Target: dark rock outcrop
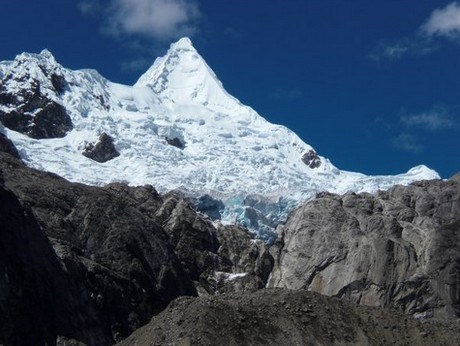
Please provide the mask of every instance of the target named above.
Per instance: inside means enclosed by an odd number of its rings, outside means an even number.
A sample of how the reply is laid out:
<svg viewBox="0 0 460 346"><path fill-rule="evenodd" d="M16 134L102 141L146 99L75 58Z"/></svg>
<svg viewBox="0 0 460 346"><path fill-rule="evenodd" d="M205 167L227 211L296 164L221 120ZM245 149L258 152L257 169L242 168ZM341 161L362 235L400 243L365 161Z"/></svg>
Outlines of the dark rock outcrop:
<svg viewBox="0 0 460 346"><path fill-rule="evenodd" d="M0 111L0 121L5 126L12 130L28 135L30 137L38 139L64 137L73 127L71 119L66 110L61 104L49 99L40 92L40 83L36 80L32 88L28 90L21 90L19 98L14 95L5 93L0 86L0 99L2 103L10 106L14 106L14 109L8 112Z"/></svg>
<svg viewBox="0 0 460 346"><path fill-rule="evenodd" d="M90 142L86 147L82 154L87 157L101 163L106 162L120 155L116 149L113 142L113 138L104 132L100 135L98 140L95 144Z"/></svg>
<svg viewBox="0 0 460 346"><path fill-rule="evenodd" d="M321 163L321 159L320 158L314 150L309 150L309 151L302 155L302 161L308 166L313 169L313 168L317 168L320 167Z"/></svg>
<svg viewBox="0 0 460 346"><path fill-rule="evenodd" d="M169 238L154 216L155 211L162 205L162 200L151 186L132 188L119 184L113 184L104 188L90 187L79 184L72 184L53 174L31 170L9 155L0 153L0 170L6 188L14 194L21 204L27 206L37 222L33 232L47 236L52 246L48 248L50 253L35 253L41 249L38 244L36 250L30 252L27 246L33 246L33 240L25 237L9 251L11 263L24 262L24 267L15 267L9 275L17 275L27 281L28 276L37 278L26 291L22 291L20 298L5 298L7 306L19 307L17 311L43 296L44 305L49 296L54 302L42 317L40 311L33 314L34 318L43 320L47 327L34 332L18 328L14 334L19 341L15 344L27 344L27 338L40 337L40 330L51 330L54 334L81 341L89 345L108 345L128 335L135 329L144 324L156 313L162 310L174 298L181 295L196 295L196 290L178 260L169 242ZM22 324L21 316L12 314L3 326L7 330ZM0 225L9 225L9 232L18 232L16 228L25 223L18 218L20 225L13 223L7 209L3 211L8 219ZM42 276L40 263L54 260L57 264L53 266L45 265L53 273ZM21 260L22 254L36 254L37 259ZM7 339L3 339L7 345L14 345ZM23 271L30 272L25 278ZM66 311L62 315L55 311ZM1 206L10 206L5 202ZM43 277L43 282L37 279Z"/></svg>
<svg viewBox="0 0 460 346"><path fill-rule="evenodd" d="M424 324L411 317L390 310L359 306L341 300L320 295L316 293L303 291L277 290L271 289L242 294L226 294L193 298L182 297L172 302L167 309L157 316L147 325L138 330L118 345L123 346L174 345L340 345L413 345L417 346L434 345L454 345L460 342L460 326L439 324Z"/></svg>
<svg viewBox="0 0 460 346"><path fill-rule="evenodd" d="M47 237L41 230L30 209L24 208L13 193L0 186L0 343L7 345L52 345L56 337L56 326L58 322L65 324L67 320L66 310L56 302L60 300L60 289L59 285L62 281L61 268L59 262Z"/></svg>
<svg viewBox="0 0 460 346"><path fill-rule="evenodd" d="M22 225L28 229L29 225L45 245L38 245L34 251L29 251L32 242L29 232L13 245L7 245L15 250L4 252L10 256L9 263L24 263L19 267L11 267L9 276L20 276L14 290L21 292L21 297L6 296L4 292L13 290L5 279L0 293L5 312L16 308L18 314L8 313L0 341L7 345L26 344L35 337L39 346L46 337L46 342L59 335L59 340L73 340L90 345L109 345L124 338L166 307L171 300L181 295L212 294L218 292L240 292L264 287L272 262L263 242L254 240L246 230L230 226L214 225L208 218L196 213L184 199L173 193L161 198L151 186L131 187L121 184L111 184L104 187L93 187L71 183L53 174L30 169L10 155L0 152L0 180L31 218L24 221L18 216L20 225L9 221L8 202L1 203L6 209L0 210L10 233ZM39 307L22 317L22 312L31 300L46 306L50 296L53 300L46 313ZM26 330L29 320L42 317L43 324L34 329ZM26 253L42 258L35 261L21 256ZM27 286L27 290L20 290L20 283ZM24 211L20 208L17 215L23 215Z"/></svg>
<svg viewBox="0 0 460 346"><path fill-rule="evenodd" d="M166 142L170 145L176 147L180 149L184 149L185 147L185 145L180 139L176 137L172 138L166 137Z"/></svg>
<svg viewBox="0 0 460 346"><path fill-rule="evenodd" d="M0 152L4 152L9 154L15 157L16 158L20 159L20 156L16 148L12 142L7 136L0 132Z"/></svg>
<svg viewBox="0 0 460 346"><path fill-rule="evenodd" d="M333 296L341 297L357 303L378 306L390 306L418 316L460 317L460 175L446 181L424 181L407 186L397 186L375 195L351 193L341 196L326 193L301 207L291 214L285 226L279 228L279 244L271 250L276 254L275 268L269 281L269 287L282 287L294 289L306 289Z"/></svg>

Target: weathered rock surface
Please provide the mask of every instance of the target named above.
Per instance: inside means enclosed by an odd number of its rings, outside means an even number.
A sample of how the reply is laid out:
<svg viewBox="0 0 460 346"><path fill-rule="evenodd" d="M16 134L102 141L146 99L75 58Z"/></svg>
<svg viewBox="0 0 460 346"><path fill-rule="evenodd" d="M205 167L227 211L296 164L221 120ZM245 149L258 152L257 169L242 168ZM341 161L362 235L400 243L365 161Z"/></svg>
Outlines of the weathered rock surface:
<svg viewBox="0 0 460 346"><path fill-rule="evenodd" d="M272 270L267 268L267 258L271 258L264 242L254 239L247 230L234 226L215 225L207 218L195 212L186 201L175 192L165 195L163 204L156 214L169 236L176 253L184 267L200 292L212 294L229 290L245 291L245 290L264 287L268 276L265 272Z"/></svg>
<svg viewBox="0 0 460 346"><path fill-rule="evenodd" d="M276 254L275 267L271 275L268 286L310 290L331 296L341 297L357 303L376 306L390 306L418 316L460 317L460 174L447 181L423 181L406 187L398 186L376 195L351 193L341 196L326 193L301 207L291 214L285 226L279 228L280 237L272 252Z"/></svg>
<svg viewBox="0 0 460 346"><path fill-rule="evenodd" d="M16 250L11 254L13 262L21 261L21 254L36 254L37 259L32 259L24 266L31 272L30 277L43 278L44 285L37 278L34 286L30 281L29 291L23 291L16 301L13 296L5 296L7 303L19 311L39 294L52 299L56 309L50 308L43 317L50 315L44 322L56 335L61 335L93 345L108 345L126 336L150 319L152 315L160 311L174 298L181 295L196 295L196 289L179 262L169 242L168 236L152 215L163 202L152 187L130 188L119 183L99 188L70 183L54 175L29 169L7 154L0 154L0 167L6 188L16 195L22 204L31 210L40 228L34 230L46 234L52 246L49 253L30 252L27 246L31 246L32 239L25 238L16 244ZM34 264L54 260L57 264L53 267L44 265L51 274L44 277ZM21 336L33 338L35 334L27 334L25 329L17 329L18 344L28 344ZM11 325L21 324L20 316L14 315L3 327L8 329ZM7 282L4 292L14 292L14 287L9 286ZM67 320L55 311L66 310ZM17 232L15 224L5 231ZM33 312L35 318L41 319L41 312ZM9 339L4 339L5 344L12 344ZM18 268L16 275L22 275Z"/></svg>
<svg viewBox="0 0 460 346"><path fill-rule="evenodd" d="M252 239L246 230L222 226L214 227L210 220L198 214L177 194L160 197L151 186L131 187L121 184L111 184L105 187L92 187L71 183L53 174L30 169L9 154L0 153L0 180L7 192L18 206L27 210L30 217L22 220L23 210L15 212L19 219L10 223L9 201L3 202L0 212L2 218L2 233L11 238L23 228L21 239L6 240L0 244L8 244L10 250L1 254L10 256L0 264L0 307L7 317L0 327L0 342L7 345L26 344L35 339L38 346L60 335L59 340L72 340L90 345L109 345L127 336L167 306L170 301L179 296L197 294L197 290L204 294L227 291L242 291L262 287L268 275L267 256L263 243ZM35 318L43 321L34 329L28 327ZM33 250L34 237L40 237L42 244ZM21 292L18 298L10 292ZM14 267L8 263L21 263ZM31 311L21 315L28 307Z"/></svg>
<svg viewBox="0 0 460 346"><path fill-rule="evenodd" d="M119 346L176 345L310 345L449 345L460 344L460 329L459 325L424 324L411 317L390 310L355 305L345 301L320 295L314 292L273 289L243 294L227 294L194 298L181 297L171 303L167 309L152 319L150 323L136 331Z"/></svg>
<svg viewBox="0 0 460 346"><path fill-rule="evenodd" d="M89 143L86 147L82 154L87 157L101 163L106 162L120 155L116 149L113 142L113 138L104 132L99 137L97 143Z"/></svg>

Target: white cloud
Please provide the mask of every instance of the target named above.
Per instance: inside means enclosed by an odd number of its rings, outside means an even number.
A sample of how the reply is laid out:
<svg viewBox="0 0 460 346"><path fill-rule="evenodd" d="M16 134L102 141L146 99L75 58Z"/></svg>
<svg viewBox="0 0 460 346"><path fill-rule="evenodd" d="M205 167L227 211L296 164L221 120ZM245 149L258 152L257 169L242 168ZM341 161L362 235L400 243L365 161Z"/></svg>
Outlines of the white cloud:
<svg viewBox="0 0 460 346"><path fill-rule="evenodd" d="M133 35L156 39L160 41L168 41L186 35L192 35L197 29L196 22L200 16L200 12L197 3L192 0L112 0L107 4L103 6L101 0L84 0L77 5L83 14L93 14L95 10L101 13L104 17L103 28L104 26L104 32L115 36L126 35Z"/></svg>
<svg viewBox="0 0 460 346"><path fill-rule="evenodd" d="M436 38L442 37L454 40L460 38L460 2L454 1L443 8L433 10L427 20L411 35L391 41L384 41L380 42L371 54L371 58L377 61L383 58L392 60L399 59L405 56L419 56L428 54L434 51L438 48Z"/></svg>
<svg viewBox="0 0 460 346"><path fill-rule="evenodd" d="M410 134L406 133L401 133L400 135L393 139L393 145L398 148L403 150L408 151L415 153L417 153L423 150L423 145L419 144L416 137Z"/></svg>
<svg viewBox="0 0 460 346"><path fill-rule="evenodd" d="M458 38L460 35L460 4L456 1L451 3L445 7L441 9L437 9L432 12L429 18L420 28L423 33L428 36L443 36L449 38Z"/></svg>
<svg viewBox="0 0 460 346"><path fill-rule="evenodd" d="M407 37L392 41L383 41L379 43L370 56L373 60L378 61L382 58L393 60L399 59L405 56L420 56L428 54L432 52L437 49L437 46L429 39L423 36L417 35L413 37Z"/></svg>
<svg viewBox="0 0 460 346"><path fill-rule="evenodd" d="M405 116L401 117L401 122L405 125L409 127L417 127L422 128L426 130L435 131L452 128L456 127L456 123L446 114L445 110L440 109L418 114L419 115Z"/></svg>

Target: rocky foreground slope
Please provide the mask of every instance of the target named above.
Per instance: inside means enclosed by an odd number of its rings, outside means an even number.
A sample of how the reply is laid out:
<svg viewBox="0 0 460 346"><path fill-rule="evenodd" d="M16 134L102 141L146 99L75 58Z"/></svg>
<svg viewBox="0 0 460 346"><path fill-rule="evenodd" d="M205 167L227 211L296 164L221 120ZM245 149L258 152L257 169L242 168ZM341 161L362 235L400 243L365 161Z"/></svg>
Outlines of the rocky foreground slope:
<svg viewBox="0 0 460 346"><path fill-rule="evenodd" d="M270 248L259 240L254 240L245 229L235 226L224 226L195 211L177 192L160 196L152 186L131 187L118 183L95 187L69 182L56 175L29 168L20 161L12 144L5 136L0 139L0 176L0 345L111 345L124 339L155 316L151 323L125 340L125 345L175 344L251 344L255 345L296 344L398 344L403 345L458 344L460 236L460 176L444 181L425 181L405 187L398 186L377 194L320 195L291 214L287 223L279 229L279 240ZM343 298L355 303L379 306L368 308L307 292L306 289ZM444 319L444 324L426 322L422 327L410 314L426 321ZM406 312L405 316L380 308L386 305ZM267 285L282 288L275 290L259 290Z"/></svg>
<svg viewBox="0 0 460 346"><path fill-rule="evenodd" d="M217 290L254 289L264 287L273 263L264 252L264 243L253 241L246 230L228 226L214 226L209 220L193 211L179 196L171 194L161 198L151 186L131 187L121 184L111 184L101 188L71 183L53 174L30 169L11 155L0 152L0 342L9 345L53 345L57 336L78 340L89 345L109 345L127 336L167 306L170 301L179 296L188 295L194 296L199 292L211 294ZM239 277L234 289L231 273Z"/></svg>
<svg viewBox="0 0 460 346"><path fill-rule="evenodd" d="M118 345L123 346L172 345L201 345L205 346L222 345L234 346L245 345L294 345L298 346L311 345L385 345L410 346L443 345L447 346L460 344L460 325L435 323L422 323L406 315L385 309L359 306L334 298L327 297L313 292L276 289L269 289L245 294L226 294L217 296L193 298L181 297L171 303L167 309L157 316L147 325L139 329Z"/></svg>

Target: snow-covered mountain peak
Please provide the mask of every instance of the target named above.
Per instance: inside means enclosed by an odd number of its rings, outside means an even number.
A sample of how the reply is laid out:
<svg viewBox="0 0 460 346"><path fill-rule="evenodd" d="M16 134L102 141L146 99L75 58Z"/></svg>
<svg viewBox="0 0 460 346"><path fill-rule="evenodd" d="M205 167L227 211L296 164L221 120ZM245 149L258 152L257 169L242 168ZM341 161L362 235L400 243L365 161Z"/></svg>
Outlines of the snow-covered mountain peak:
<svg viewBox="0 0 460 346"><path fill-rule="evenodd" d="M213 71L195 49L192 44L189 38L181 38L180 40L172 44L165 56L156 59L153 65L142 75L134 86L137 87L148 86L161 97L165 105L169 106L170 110L181 111L176 107L179 105L201 105L219 112L242 112L241 103L235 98L227 93Z"/></svg>
<svg viewBox="0 0 460 346"><path fill-rule="evenodd" d="M56 173L70 180L97 185L122 181L133 185L152 184L161 192L179 189L188 195L197 198L201 210L227 221L241 223L267 236L295 205L310 198L320 191L339 192L371 192L398 184L408 184L415 180L437 178L437 173L424 166L415 167L405 174L393 176L372 176L340 170L289 129L271 123L227 93L214 73L194 47L188 38L181 38L142 75L133 87L110 82L94 70L73 71L60 66L49 51L33 54L23 53L13 61L0 62L0 119L6 127L0 130L12 139L25 162L30 166ZM96 152L107 146L114 155L109 155L107 161L95 161L90 157L106 157L105 153ZM57 123L61 124L59 131L53 131Z"/></svg>
<svg viewBox="0 0 460 346"><path fill-rule="evenodd" d="M54 56L49 50L45 48L39 53L30 53L24 52L16 56L15 60L16 62L31 61L35 61L40 64L47 65L58 65L60 66L57 62Z"/></svg>
<svg viewBox="0 0 460 346"><path fill-rule="evenodd" d="M176 42L171 44L170 47L170 51L179 50L183 50L196 51L191 40L187 37L183 37Z"/></svg>

